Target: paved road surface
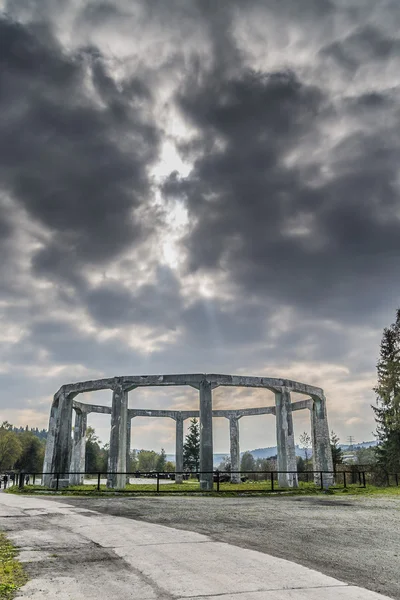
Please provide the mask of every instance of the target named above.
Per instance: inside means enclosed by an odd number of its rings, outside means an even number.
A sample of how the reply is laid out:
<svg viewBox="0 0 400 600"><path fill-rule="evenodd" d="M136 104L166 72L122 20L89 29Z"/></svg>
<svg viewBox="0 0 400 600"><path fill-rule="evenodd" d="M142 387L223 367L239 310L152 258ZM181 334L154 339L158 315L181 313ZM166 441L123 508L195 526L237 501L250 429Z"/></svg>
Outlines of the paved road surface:
<svg viewBox="0 0 400 600"><path fill-rule="evenodd" d="M173 497L169 496L136 498L98 498L94 499L70 498L65 500L76 506L84 506L102 512L180 528L208 535L216 540L263 552L287 559L356 585L379 592L400 600L400 497L358 497L342 495L338 496L246 497L227 498L217 497Z"/></svg>
<svg viewBox="0 0 400 600"><path fill-rule="evenodd" d="M21 558L26 564L32 579L20 590L18 597L33 600L53 599L62 600L98 600L105 598L148 600L163 600L184 599L211 600L215 598L226 600L320 600L378 600L387 597L355 586L349 586L338 578L333 578L295 563L263 553L212 539L206 535L124 517L105 514L68 502L11 495L0 493L0 527L22 549ZM125 499L133 505L137 499Z"/></svg>

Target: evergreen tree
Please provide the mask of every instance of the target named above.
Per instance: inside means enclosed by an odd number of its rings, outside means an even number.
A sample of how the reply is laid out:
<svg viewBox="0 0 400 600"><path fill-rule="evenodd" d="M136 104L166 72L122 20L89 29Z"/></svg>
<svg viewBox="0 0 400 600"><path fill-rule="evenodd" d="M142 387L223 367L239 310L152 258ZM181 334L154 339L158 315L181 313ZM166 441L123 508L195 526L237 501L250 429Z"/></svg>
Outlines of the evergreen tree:
<svg viewBox="0 0 400 600"><path fill-rule="evenodd" d="M380 349L380 358L377 365L377 385L374 389L377 396L376 401L377 406L373 408L377 425L376 434L379 444L377 448L377 459L379 464L389 471L400 472L400 308L396 313L396 322L389 327L384 329Z"/></svg>
<svg viewBox="0 0 400 600"><path fill-rule="evenodd" d="M330 436L330 441L332 456L333 464L334 468L335 468L337 464L341 464L343 461L343 454L342 450L339 445L340 438L335 433L332 429Z"/></svg>
<svg viewBox="0 0 400 600"><path fill-rule="evenodd" d="M185 470L194 471L198 471L199 467L200 453L200 432L198 420L194 417L190 422L189 430L185 438L183 449L183 466Z"/></svg>
<svg viewBox="0 0 400 600"><path fill-rule="evenodd" d="M162 448L160 453L157 459L156 466L156 471L160 472L164 472L166 469L165 470L166 464L166 454L164 448Z"/></svg>
<svg viewBox="0 0 400 600"><path fill-rule="evenodd" d="M86 432L86 443L85 466L85 471L89 473L100 472L103 466L102 461L101 447L100 449L99 439L95 433L94 428L88 426Z"/></svg>
<svg viewBox="0 0 400 600"><path fill-rule="evenodd" d="M243 472L251 472L256 470L256 465L255 460L251 452L247 451L242 455L240 466L240 471Z"/></svg>

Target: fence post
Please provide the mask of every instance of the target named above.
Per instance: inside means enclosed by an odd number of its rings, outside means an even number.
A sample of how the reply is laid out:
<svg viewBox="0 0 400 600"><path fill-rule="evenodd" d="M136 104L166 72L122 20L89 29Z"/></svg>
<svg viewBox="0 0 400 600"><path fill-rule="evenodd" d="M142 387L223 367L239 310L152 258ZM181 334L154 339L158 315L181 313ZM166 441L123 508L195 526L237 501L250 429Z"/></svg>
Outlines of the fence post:
<svg viewBox="0 0 400 600"><path fill-rule="evenodd" d="M159 492L159 488L160 484L159 482L160 478L159 480L159 475L160 475L158 471L157 472L157 493Z"/></svg>
<svg viewBox="0 0 400 600"><path fill-rule="evenodd" d="M398 475L396 472L395 476L396 486L400 485L399 484Z"/></svg>
<svg viewBox="0 0 400 600"><path fill-rule="evenodd" d="M366 482L365 471L362 472L363 482L363 487L366 488Z"/></svg>
<svg viewBox="0 0 400 600"><path fill-rule="evenodd" d="M343 471L343 485L345 489L347 487L346 482L346 471Z"/></svg>
<svg viewBox="0 0 400 600"><path fill-rule="evenodd" d="M100 491L100 487L101 473L98 473L97 482L97 490Z"/></svg>
<svg viewBox="0 0 400 600"><path fill-rule="evenodd" d="M361 473L362 472L358 471L359 480L359 484L361 487Z"/></svg>
<svg viewBox="0 0 400 600"><path fill-rule="evenodd" d="M270 472L271 478L271 491L274 491L274 483L273 472Z"/></svg>
<svg viewBox="0 0 400 600"><path fill-rule="evenodd" d="M323 473L324 472L320 471L320 489L323 490Z"/></svg>
<svg viewBox="0 0 400 600"><path fill-rule="evenodd" d="M36 475L34 472L33 476L33 480L32 485L35 485L35 479Z"/></svg>
<svg viewBox="0 0 400 600"><path fill-rule="evenodd" d="M56 475L56 490L60 489L59 488L59 479L60 475L58 472Z"/></svg>
<svg viewBox="0 0 400 600"><path fill-rule="evenodd" d="M220 490L220 473L218 469L216 471L216 475L217 481L216 479L217 487L217 492L221 491Z"/></svg>

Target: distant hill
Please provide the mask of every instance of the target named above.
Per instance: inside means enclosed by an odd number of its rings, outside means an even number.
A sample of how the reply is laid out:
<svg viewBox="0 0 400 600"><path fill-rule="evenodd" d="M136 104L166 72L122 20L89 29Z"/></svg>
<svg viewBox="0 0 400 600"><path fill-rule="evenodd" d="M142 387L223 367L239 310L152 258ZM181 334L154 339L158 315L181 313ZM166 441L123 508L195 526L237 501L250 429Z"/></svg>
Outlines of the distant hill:
<svg viewBox="0 0 400 600"><path fill-rule="evenodd" d="M269 458L277 455L277 446L267 447L254 449L249 451L255 459L260 458ZM378 445L376 441L365 441L353 444L352 446L344 444L338 444L343 451L354 450L375 446ZM213 456L213 462L215 468L223 461L225 457L229 456L229 451L225 453L215 453ZM297 445L295 447L296 451L296 455L305 458L305 450ZM175 454L167 454L167 461L175 462ZM308 449L308 456L312 457L312 450ZM239 454L243 455L245 451L243 451Z"/></svg>

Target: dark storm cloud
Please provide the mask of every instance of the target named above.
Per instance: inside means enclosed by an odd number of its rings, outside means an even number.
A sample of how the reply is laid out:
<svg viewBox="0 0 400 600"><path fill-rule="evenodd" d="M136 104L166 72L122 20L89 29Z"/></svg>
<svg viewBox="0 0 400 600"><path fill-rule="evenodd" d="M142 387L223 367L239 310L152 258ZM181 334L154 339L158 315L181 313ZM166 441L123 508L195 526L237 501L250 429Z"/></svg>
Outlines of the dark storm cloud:
<svg viewBox="0 0 400 600"><path fill-rule="evenodd" d="M53 234L53 241L33 259L39 272L60 272L59 254L70 253L68 269L75 268L71 263L73 256L78 268L80 262L98 263L114 256L127 246L140 240L145 230L133 211L146 202L150 190L147 169L157 155L159 136L156 128L144 117L143 102L150 102L150 93L144 82L133 79L124 80L117 86L99 51L93 48L86 48L74 53L67 53L54 38L47 26L21 25L3 16L0 20L0 141L0 176L2 188L27 210L31 216L47 227ZM87 92L90 80L96 93Z"/></svg>
<svg viewBox="0 0 400 600"><path fill-rule="evenodd" d="M180 293L180 284L175 274L166 267L159 267L156 272L154 281L150 284L144 284L139 287L131 289L117 285L112 282L106 282L89 291L84 299L90 315L100 326L111 327L120 327L127 323L165 329L175 329L179 320L179 316L182 309L182 299Z"/></svg>
<svg viewBox="0 0 400 600"><path fill-rule="evenodd" d="M332 58L341 66L351 71L355 71L361 66L376 61L386 61L391 58L399 58L400 54L400 39L386 36L384 31L371 24L367 25L360 27L345 38L328 45L321 50L321 54Z"/></svg>
<svg viewBox="0 0 400 600"><path fill-rule="evenodd" d="M323 125L340 128L341 119L348 114L348 104L333 99L328 90L309 85L293 72L260 73L238 67L237 72L206 72L199 64L177 95L177 103L186 119L197 128L198 134L191 143L181 147L181 151L194 160L194 168L186 179L171 174L163 189L166 196L182 197L188 208L193 227L185 242L189 253L188 269L192 271L225 269L244 292L249 290L324 317L360 318L386 306L387 301L381 293L382 287L393 280L400 251L399 186L397 171L399 144L395 132L400 124L396 105L390 107L390 93L384 90L361 95L357 101L380 118L385 106L386 116L373 123L359 115L360 126L329 150L311 160L311 153L318 145L324 150ZM309 158L288 164L287 157L294 152ZM323 174L325 165L332 170L330 177ZM380 49L393 47L389 42Z"/></svg>

